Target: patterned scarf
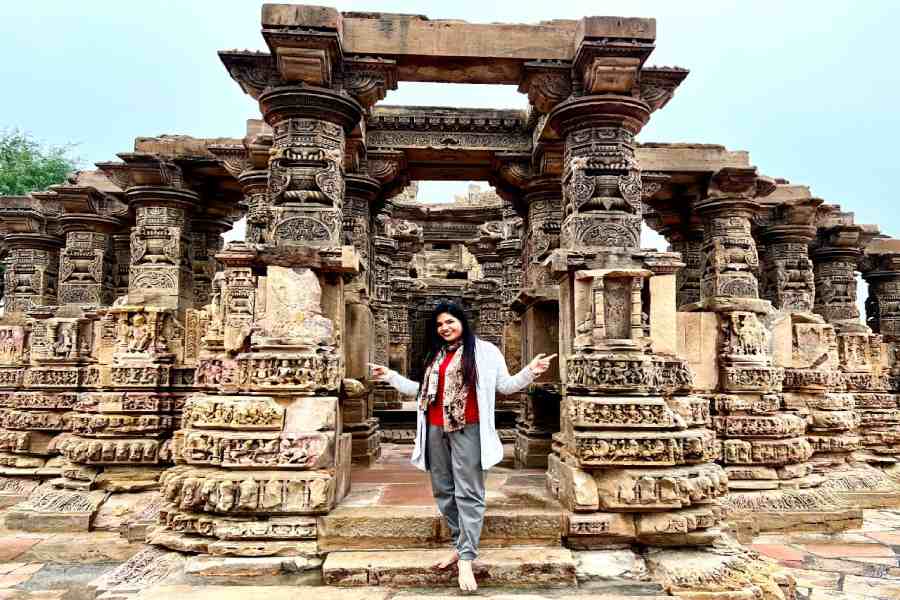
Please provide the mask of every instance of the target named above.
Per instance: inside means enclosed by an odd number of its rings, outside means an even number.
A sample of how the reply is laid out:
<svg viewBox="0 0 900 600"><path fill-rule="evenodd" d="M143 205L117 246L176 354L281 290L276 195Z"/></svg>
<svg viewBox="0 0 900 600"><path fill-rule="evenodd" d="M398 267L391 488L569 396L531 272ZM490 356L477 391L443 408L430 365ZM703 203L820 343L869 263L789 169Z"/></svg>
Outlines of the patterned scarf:
<svg viewBox="0 0 900 600"><path fill-rule="evenodd" d="M419 409L426 413L429 406L438 400L437 395L440 366L448 353L455 352L445 371L445 375L443 391L443 401L444 431L451 432L463 429L466 424L465 410L468 391L463 378L462 359L462 342L446 346L440 350L435 358L427 368L419 397Z"/></svg>

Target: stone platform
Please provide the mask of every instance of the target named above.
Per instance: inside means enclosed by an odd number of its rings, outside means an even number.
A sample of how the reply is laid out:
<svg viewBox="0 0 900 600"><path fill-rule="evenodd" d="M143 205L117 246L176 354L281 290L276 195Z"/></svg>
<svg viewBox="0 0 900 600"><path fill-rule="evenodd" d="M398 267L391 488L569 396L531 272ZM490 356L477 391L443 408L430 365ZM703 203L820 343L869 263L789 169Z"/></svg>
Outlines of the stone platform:
<svg viewBox="0 0 900 600"><path fill-rule="evenodd" d="M407 522L411 531L427 523L432 537L406 539L421 546L401 546L379 552L358 549L376 540L361 534L355 550L346 545L341 551L318 550L317 556L251 558L191 556L152 547L128 539L123 528L83 533L24 532L0 529L0 600L137 599L236 597L240 599L316 598L322 600L453 598L453 569L441 573L430 566L446 541L433 509L427 476L408 465L410 446L386 446L382 458L371 468L354 470L352 493L331 516L370 516L371 533L394 520ZM675 550L642 553L622 547L588 552L570 550L540 538L550 531L514 521L508 527L513 537L486 536L481 559L475 563L481 586L479 595L534 600L557 598L659 599L672 592L684 598L701 598L672 588L678 566L693 571L693 555ZM755 536L749 547L796 580L796 598L803 600L874 600L878 598L900 598L900 510L865 510L862 526L843 533L790 532ZM512 447L507 447L507 459L491 472L488 481L489 515L529 519L559 515L559 509L544 498L541 473L511 469ZM709 600L739 598L735 594L712 590L702 598ZM0 509L1 521L8 509ZM323 526L339 526L336 520Z"/></svg>

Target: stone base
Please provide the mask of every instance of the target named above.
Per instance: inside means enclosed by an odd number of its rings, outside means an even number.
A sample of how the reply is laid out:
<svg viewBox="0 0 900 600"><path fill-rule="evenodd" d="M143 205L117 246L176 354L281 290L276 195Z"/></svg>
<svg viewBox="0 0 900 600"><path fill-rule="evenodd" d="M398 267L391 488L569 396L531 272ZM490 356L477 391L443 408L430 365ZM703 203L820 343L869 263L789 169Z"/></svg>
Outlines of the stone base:
<svg viewBox="0 0 900 600"><path fill-rule="evenodd" d="M177 553L155 548L149 548L140 552L113 570L92 581L87 586L94 589L97 596L107 600L115 600L129 598L150 586L178 581L182 575L186 558Z"/></svg>
<svg viewBox="0 0 900 600"><path fill-rule="evenodd" d="M433 566L446 555L446 550L415 550L411 551L354 552L331 552L323 565L323 576L326 585L345 586L426 587L456 586L458 574L456 567L440 570ZM560 548L529 548L525 549L484 549L473 566L476 579L481 587L568 587L577 585L575 561L570 550Z"/></svg>
<svg viewBox="0 0 900 600"><path fill-rule="evenodd" d="M674 596L688 600L781 600L793 597L793 580L775 563L761 557L756 553L743 548L728 538L721 538L713 547L706 549L649 549L645 556L647 567L652 579Z"/></svg>
<svg viewBox="0 0 900 600"><path fill-rule="evenodd" d="M515 464L516 468L535 468L546 469L548 466L548 456L552 451L552 441L550 432L540 435L528 434L518 431L516 436L515 445Z"/></svg>
<svg viewBox="0 0 900 600"><path fill-rule="evenodd" d="M434 507L339 507L329 514L318 518L318 547L321 552L349 550L409 549L414 548L428 549L449 547L451 543L449 529ZM506 508L491 506L489 500L480 541L483 548L516 546L551 546L560 544L562 515L561 510L536 508Z"/></svg>
<svg viewBox="0 0 900 600"><path fill-rule="evenodd" d="M351 458L352 464L368 467L372 465L380 457L381 453L380 443L381 441L381 434L378 428L378 423L376 419L372 419L368 422L353 424L344 423L344 433L350 433L352 436L352 449Z"/></svg>
<svg viewBox="0 0 900 600"><path fill-rule="evenodd" d="M0 477L0 509L4 509L26 500L30 495L39 485L39 481L22 477Z"/></svg>
<svg viewBox="0 0 900 600"><path fill-rule="evenodd" d="M847 467L833 470L822 484L821 489L831 492L849 506L862 509L895 508L900 507L900 481L889 475L894 467L884 470L864 464L857 463Z"/></svg>
<svg viewBox="0 0 900 600"><path fill-rule="evenodd" d="M175 551L196 554L201 554L219 557L257 558L262 557L290 557L313 558L319 555L315 540L286 541L282 540L219 540L199 535L172 532L159 527L151 530L146 537L148 543Z"/></svg>
<svg viewBox="0 0 900 600"><path fill-rule="evenodd" d="M62 490L57 489L48 484L44 484L35 490L27 500L12 507L6 512L5 528L37 532L66 532L89 531L93 520L101 504L107 498L107 493L100 491L86 492Z"/></svg>
<svg viewBox="0 0 900 600"><path fill-rule="evenodd" d="M401 444L414 444L416 431L415 428L384 428L381 432L381 439L382 443Z"/></svg>
<svg viewBox="0 0 900 600"><path fill-rule="evenodd" d="M720 499L721 506L725 509L726 518L733 521L737 530L752 531L754 535L763 532L796 531L837 532L862 526L862 510L858 507L847 503L839 496L827 490L817 489L781 489L752 492L743 492L733 491Z"/></svg>
<svg viewBox="0 0 900 600"><path fill-rule="evenodd" d="M895 509L900 508L900 490L886 491L876 491L841 491L835 492L835 495L842 499L847 505L853 506L859 509Z"/></svg>
<svg viewBox="0 0 900 600"><path fill-rule="evenodd" d="M0 452L0 465L5 469L37 469L43 467L47 461L44 457L10 453L6 452Z"/></svg>
<svg viewBox="0 0 900 600"><path fill-rule="evenodd" d="M289 558L278 557L240 558L209 556L198 556L189 558L184 568L184 578L187 582L209 585L322 585L322 558L293 557Z"/></svg>

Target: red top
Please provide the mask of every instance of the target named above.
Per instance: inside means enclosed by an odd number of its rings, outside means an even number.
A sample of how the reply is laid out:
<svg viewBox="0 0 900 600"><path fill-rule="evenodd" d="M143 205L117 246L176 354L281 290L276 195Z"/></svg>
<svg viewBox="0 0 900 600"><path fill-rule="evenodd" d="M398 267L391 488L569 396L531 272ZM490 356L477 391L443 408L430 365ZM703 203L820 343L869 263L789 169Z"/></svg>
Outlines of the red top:
<svg viewBox="0 0 900 600"><path fill-rule="evenodd" d="M446 355L439 368L439 376L436 401L428 406L428 420L429 424L439 427L443 427L444 423L443 402L443 393L446 370L455 353L451 352ZM465 418L466 424L473 424L479 422L479 417L476 393L474 389L469 389L466 401L465 414Z"/></svg>

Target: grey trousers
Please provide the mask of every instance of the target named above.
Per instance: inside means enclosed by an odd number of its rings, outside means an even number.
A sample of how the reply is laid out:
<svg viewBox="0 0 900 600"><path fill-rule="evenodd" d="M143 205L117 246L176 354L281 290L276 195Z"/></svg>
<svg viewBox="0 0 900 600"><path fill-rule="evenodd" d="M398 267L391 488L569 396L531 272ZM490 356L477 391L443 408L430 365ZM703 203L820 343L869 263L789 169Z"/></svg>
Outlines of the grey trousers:
<svg viewBox="0 0 900 600"><path fill-rule="evenodd" d="M462 430L447 433L443 429L429 424L427 434L427 454L433 494L440 512L446 519L461 560L473 560L477 558L485 510L485 473L481 467L480 424L466 425Z"/></svg>

